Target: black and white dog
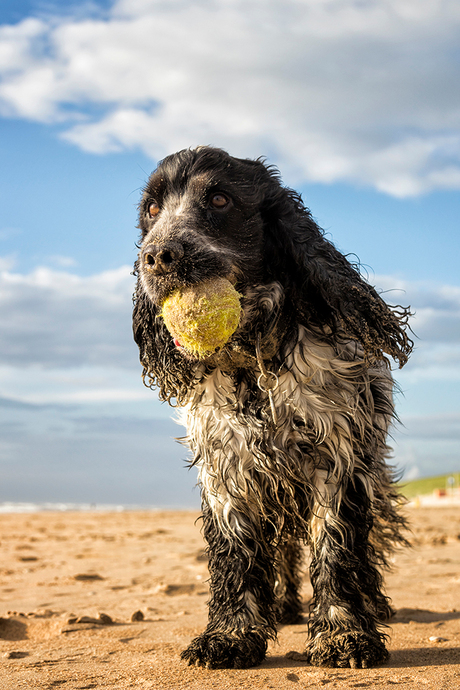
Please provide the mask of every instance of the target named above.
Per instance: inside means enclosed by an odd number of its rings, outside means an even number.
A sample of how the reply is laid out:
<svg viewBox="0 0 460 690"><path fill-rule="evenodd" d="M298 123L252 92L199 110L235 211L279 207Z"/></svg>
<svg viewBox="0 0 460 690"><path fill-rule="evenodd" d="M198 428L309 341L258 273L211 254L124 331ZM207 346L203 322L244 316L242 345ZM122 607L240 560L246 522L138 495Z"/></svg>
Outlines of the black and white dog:
<svg viewBox="0 0 460 690"><path fill-rule="evenodd" d="M387 354L404 366L413 344L407 334L408 308L390 308L347 259L325 238L296 192L282 186L277 172L260 161L236 159L216 148L201 147L167 156L149 179L140 204L141 246L135 269L138 279L134 303L134 336L139 348L145 383L158 387L161 398L179 405L201 483L204 535L208 545L211 592L208 627L181 655L190 663L214 668L255 666L264 659L268 639L276 637L277 623L293 623L301 620L302 605L300 596L302 545L308 543L311 553L310 575L314 593L311 604L306 658L314 665L364 667L383 663L388 657L382 623L392 612L383 588L381 571L397 543L403 543L404 518L398 513L401 501L394 487L386 436L394 416L392 379ZM228 278L242 296L243 319L228 344L208 358L198 362L175 343L158 314L164 298L175 289L218 276Z"/></svg>

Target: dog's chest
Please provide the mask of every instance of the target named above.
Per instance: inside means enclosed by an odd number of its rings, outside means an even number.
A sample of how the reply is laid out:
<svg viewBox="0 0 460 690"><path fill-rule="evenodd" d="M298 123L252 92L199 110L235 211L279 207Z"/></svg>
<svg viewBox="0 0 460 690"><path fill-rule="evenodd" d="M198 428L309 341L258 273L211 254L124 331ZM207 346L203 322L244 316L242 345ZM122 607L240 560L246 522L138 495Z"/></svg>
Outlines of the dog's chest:
<svg viewBox="0 0 460 690"><path fill-rule="evenodd" d="M304 329L300 327L297 341L285 358L283 368L277 371L278 384L273 393L274 416L267 395L256 385L260 374L257 369L237 384L231 376L218 368L197 378L189 403L183 410L181 421L187 427L189 443L194 453L196 464L205 471L225 475L230 471L246 475L254 470L264 473L279 472L286 468L300 479L311 473L312 456L329 466L338 464L353 465L353 447L358 436L369 435L376 420L373 408L370 380L374 389L379 385L387 390L392 385L384 370L375 369L370 376L360 357L340 357L327 345L316 341L306 336ZM388 425L388 419L378 418L378 426L385 429Z"/></svg>
<svg viewBox="0 0 460 690"><path fill-rule="evenodd" d="M308 446L316 446L343 424L341 420L344 412L343 406L325 394L323 386L328 376L320 375L320 385L314 383L304 372L285 370L278 375L278 384L273 393L272 406L267 394L257 386L259 371L236 385L232 377L216 368L212 373L202 378L195 387L193 396L181 415L181 420L187 428L189 443L195 455L195 463L206 472L227 474L231 471L246 476L254 470L264 473L277 472L289 465L290 472L305 474L305 461L303 449Z"/></svg>

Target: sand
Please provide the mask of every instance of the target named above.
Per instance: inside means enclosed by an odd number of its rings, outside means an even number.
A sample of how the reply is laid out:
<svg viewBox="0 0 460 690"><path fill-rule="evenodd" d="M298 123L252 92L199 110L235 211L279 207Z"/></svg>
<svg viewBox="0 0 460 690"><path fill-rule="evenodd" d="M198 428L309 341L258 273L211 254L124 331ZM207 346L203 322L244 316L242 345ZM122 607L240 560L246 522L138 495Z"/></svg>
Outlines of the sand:
<svg viewBox="0 0 460 690"><path fill-rule="evenodd" d="M150 512L1 514L0 519L2 558L0 573L0 690L34 689L139 688L183 689L240 688L262 689L351 688L460 689L460 507L422 507L407 509L413 526L413 548L397 553L394 570L387 578L387 590L398 612L389 629L391 658L387 666L365 670L316 668L285 656L291 650L303 650L307 624L280 627L278 641L270 645L268 657L261 667L247 670L210 670L187 666L179 658L180 651L206 626L207 566L196 512ZM307 580L304 587L304 599L307 603L312 591Z"/></svg>

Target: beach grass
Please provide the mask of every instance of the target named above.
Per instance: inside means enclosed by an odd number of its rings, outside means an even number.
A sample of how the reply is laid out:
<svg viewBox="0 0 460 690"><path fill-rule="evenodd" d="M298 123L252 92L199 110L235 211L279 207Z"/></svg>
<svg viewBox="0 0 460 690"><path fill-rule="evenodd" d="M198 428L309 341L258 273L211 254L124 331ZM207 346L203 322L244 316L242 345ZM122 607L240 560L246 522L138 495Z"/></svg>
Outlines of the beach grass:
<svg viewBox="0 0 460 690"><path fill-rule="evenodd" d="M414 498L417 496L432 494L435 490L448 490L457 489L460 485L460 472L454 472L445 474L408 481L401 480L398 484L398 486L403 494L408 498Z"/></svg>

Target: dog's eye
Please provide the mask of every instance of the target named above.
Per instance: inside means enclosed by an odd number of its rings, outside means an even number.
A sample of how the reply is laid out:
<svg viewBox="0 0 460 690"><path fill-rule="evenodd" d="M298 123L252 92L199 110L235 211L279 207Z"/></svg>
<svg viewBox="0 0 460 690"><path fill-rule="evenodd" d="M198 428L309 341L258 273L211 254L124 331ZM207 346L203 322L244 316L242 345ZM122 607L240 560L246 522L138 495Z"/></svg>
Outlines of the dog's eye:
<svg viewBox="0 0 460 690"><path fill-rule="evenodd" d="M218 209L222 209L226 207L229 203L229 198L223 194L219 193L213 194L210 200L210 205L215 208Z"/></svg>
<svg viewBox="0 0 460 690"><path fill-rule="evenodd" d="M152 218L158 214L160 210L160 208L157 202L151 202L148 207L148 213L151 218Z"/></svg>

